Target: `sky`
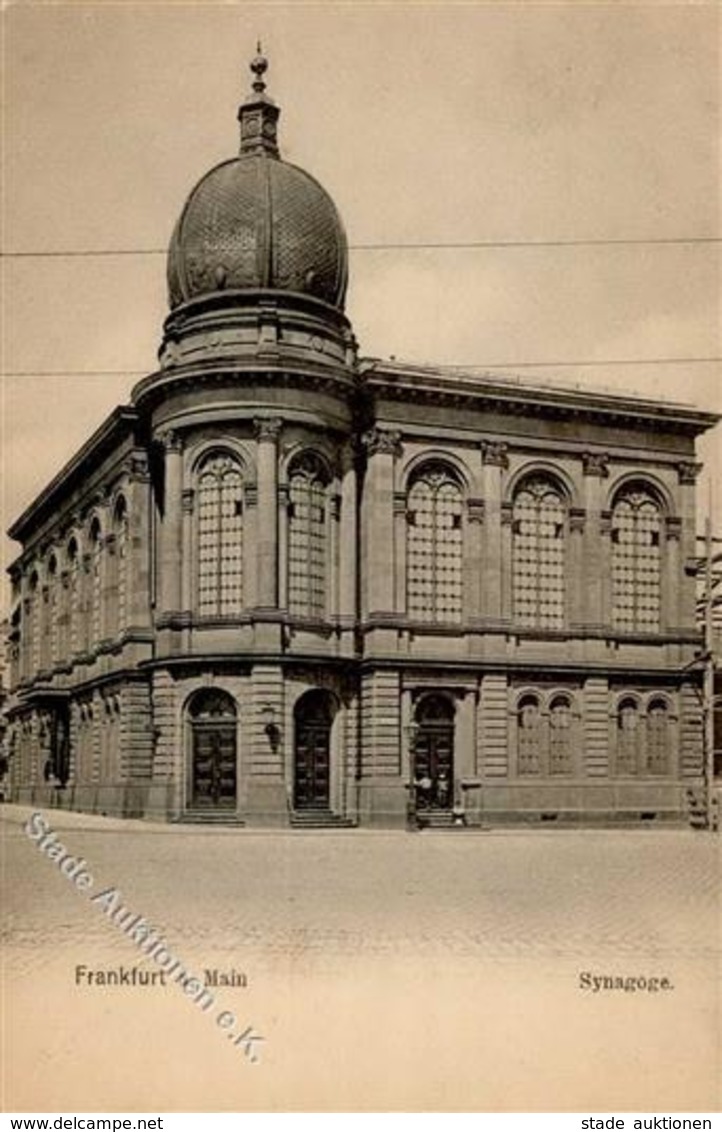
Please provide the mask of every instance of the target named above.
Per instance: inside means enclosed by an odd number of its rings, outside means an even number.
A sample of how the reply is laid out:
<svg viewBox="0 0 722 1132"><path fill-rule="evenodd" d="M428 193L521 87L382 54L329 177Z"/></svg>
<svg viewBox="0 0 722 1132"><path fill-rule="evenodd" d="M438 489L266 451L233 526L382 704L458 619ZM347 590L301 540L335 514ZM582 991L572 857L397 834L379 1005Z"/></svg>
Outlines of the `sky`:
<svg viewBox="0 0 722 1132"><path fill-rule="evenodd" d="M351 281L347 307L363 356L486 367L675 400L722 412L720 317L720 9L717 4L537 3L246 3L76 2L37 4L30 1L3 7L2 320L2 525L5 529L155 362L166 310L165 252L175 220L191 188L212 165L238 152L237 106L249 90L248 64L259 36L270 62L267 89L281 107L281 155L313 173L334 197L349 236ZM699 498L707 501L709 477L720 483L720 427L698 445L705 466ZM20 549L5 538L2 565ZM123 252L120 256L48 253Z"/></svg>

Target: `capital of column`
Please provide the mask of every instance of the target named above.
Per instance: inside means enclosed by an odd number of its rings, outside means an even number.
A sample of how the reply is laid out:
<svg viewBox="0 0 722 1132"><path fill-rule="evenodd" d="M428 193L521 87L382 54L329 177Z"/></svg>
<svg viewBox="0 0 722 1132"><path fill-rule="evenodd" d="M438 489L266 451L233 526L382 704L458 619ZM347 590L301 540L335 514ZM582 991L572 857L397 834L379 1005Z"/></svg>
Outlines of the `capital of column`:
<svg viewBox="0 0 722 1132"><path fill-rule="evenodd" d="M397 456L401 454L402 449L400 432L396 430L387 430L378 428L374 426L365 433L362 438L362 443L369 457L377 453Z"/></svg>
<svg viewBox="0 0 722 1132"><path fill-rule="evenodd" d="M690 461L682 461L677 464L678 477L680 485L694 485L699 474L704 464Z"/></svg>
<svg viewBox="0 0 722 1132"><path fill-rule="evenodd" d="M609 457L608 453L600 453L584 452L582 456L583 474L586 476L602 478L608 477L609 473L608 467Z"/></svg>
<svg viewBox="0 0 722 1132"><path fill-rule="evenodd" d="M283 419L276 417L260 417L254 419L253 423L255 435L258 441L262 442L266 441L276 443L283 426Z"/></svg>
<svg viewBox="0 0 722 1132"><path fill-rule="evenodd" d="M480 444L481 451L482 463L493 466L497 466L504 469L508 468L509 464L508 451L508 444L501 442L482 440Z"/></svg>
<svg viewBox="0 0 722 1132"><path fill-rule="evenodd" d="M569 527L571 532L581 532L584 530L586 521L586 511L582 508L571 507L569 511Z"/></svg>
<svg viewBox="0 0 722 1132"><path fill-rule="evenodd" d="M167 454L171 452L180 453L183 449L183 440L182 436L177 430L171 429L167 429L160 433L158 438Z"/></svg>
<svg viewBox="0 0 722 1132"><path fill-rule="evenodd" d="M682 528L682 521L680 517L674 516L667 516L665 520L665 527L667 540L678 540L681 538Z"/></svg>
<svg viewBox="0 0 722 1132"><path fill-rule="evenodd" d="M194 508L194 499L195 493L193 488L185 488L181 494L181 508L184 513L192 513Z"/></svg>
<svg viewBox="0 0 722 1132"><path fill-rule="evenodd" d="M467 501L467 517L469 522L483 523L485 514L485 504L483 499L477 498L469 498Z"/></svg>

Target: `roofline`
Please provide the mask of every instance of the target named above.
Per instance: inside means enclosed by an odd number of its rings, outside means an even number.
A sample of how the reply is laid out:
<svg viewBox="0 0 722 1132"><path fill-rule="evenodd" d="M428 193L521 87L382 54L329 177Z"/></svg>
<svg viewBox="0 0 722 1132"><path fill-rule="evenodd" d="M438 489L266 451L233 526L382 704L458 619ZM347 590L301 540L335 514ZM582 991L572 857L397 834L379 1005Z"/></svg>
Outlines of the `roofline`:
<svg viewBox="0 0 722 1132"><path fill-rule="evenodd" d="M418 392L431 391L436 387L441 392L452 392L456 395L481 396L505 402L518 402L521 395L525 403L542 407L571 409L575 412L614 417L622 416L691 428L698 434L711 428L722 419L722 414L699 409L694 406L592 387L588 389L551 381L537 380L511 373L467 367L436 366L362 357L359 362L359 373L363 383L375 377L397 388L408 385Z"/></svg>
<svg viewBox="0 0 722 1132"><path fill-rule="evenodd" d="M129 432L139 419L139 412L132 405L121 405L114 408L97 429L13 523L8 529L7 534L12 539L21 541L29 525L36 522L45 511L49 509L58 495L80 477L83 470Z"/></svg>

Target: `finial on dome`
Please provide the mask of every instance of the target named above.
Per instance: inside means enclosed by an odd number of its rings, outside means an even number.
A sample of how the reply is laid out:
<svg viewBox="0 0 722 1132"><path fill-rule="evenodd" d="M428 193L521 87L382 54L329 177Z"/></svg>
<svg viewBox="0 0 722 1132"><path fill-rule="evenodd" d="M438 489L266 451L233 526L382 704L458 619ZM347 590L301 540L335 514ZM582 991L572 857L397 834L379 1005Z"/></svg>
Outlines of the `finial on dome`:
<svg viewBox="0 0 722 1132"><path fill-rule="evenodd" d="M258 94L263 94L266 88L266 84L262 77L268 68L268 59L263 55L260 38L257 42L256 56L250 64L250 68L256 77L252 85L253 90Z"/></svg>
<svg viewBox="0 0 722 1132"><path fill-rule="evenodd" d="M257 52L250 64L250 68L255 77L252 86L252 93L239 109L238 116L241 127L241 138L240 151L241 155L262 154L278 158L279 154L277 142L277 123L280 112L266 92L266 84L263 77L268 68L268 59L263 55L260 39L257 43Z"/></svg>

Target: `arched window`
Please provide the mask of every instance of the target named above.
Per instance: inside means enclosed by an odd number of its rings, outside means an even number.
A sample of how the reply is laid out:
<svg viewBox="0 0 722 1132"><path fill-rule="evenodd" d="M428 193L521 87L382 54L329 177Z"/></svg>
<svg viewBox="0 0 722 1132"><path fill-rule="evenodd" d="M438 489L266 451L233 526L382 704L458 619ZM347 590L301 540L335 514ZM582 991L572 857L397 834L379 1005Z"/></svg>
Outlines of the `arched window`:
<svg viewBox="0 0 722 1132"><path fill-rule="evenodd" d="M76 653L79 649L79 565L78 546L75 538L71 538L68 544L66 554L66 562L68 575L67 580L67 607L68 641L70 654Z"/></svg>
<svg viewBox="0 0 722 1132"><path fill-rule="evenodd" d="M214 452L206 457L198 471L197 553L198 610L203 616L226 615L238 612L243 608L243 473L239 462L227 452Z"/></svg>
<svg viewBox="0 0 722 1132"><path fill-rule="evenodd" d="M88 642L90 647L97 645L101 639L102 629L102 550L103 546L100 522L96 515L92 520L89 532L89 620L90 638Z"/></svg>
<svg viewBox="0 0 722 1132"><path fill-rule="evenodd" d="M573 721L572 706L567 696L555 696L550 704L549 721L549 774L568 774L573 772Z"/></svg>
<svg viewBox="0 0 722 1132"><path fill-rule="evenodd" d="M629 631L656 631L660 624L660 541L661 513L659 503L646 485L634 484L626 487L617 495L612 511L612 573L613 621L616 628Z"/></svg>
<svg viewBox="0 0 722 1132"><path fill-rule="evenodd" d="M114 515L115 556L115 627L117 631L121 631L126 627L127 619L128 569L128 522L127 507L124 497L120 496L116 504Z"/></svg>
<svg viewBox="0 0 722 1132"><path fill-rule="evenodd" d="M564 495L556 483L546 475L533 475L524 479L516 492L513 505L513 574L514 616L519 624L531 627L552 629L563 627L565 620L565 580L566 506Z"/></svg>
<svg viewBox="0 0 722 1132"><path fill-rule="evenodd" d="M34 675L40 667L41 615L40 603L39 580L37 572L33 571L29 580L29 596L26 604L28 633L27 645L28 649L28 673Z"/></svg>
<svg viewBox="0 0 722 1132"><path fill-rule="evenodd" d="M531 693L523 696L519 702L517 712L518 750L518 774L523 775L536 775L542 773L542 718L538 698Z"/></svg>
<svg viewBox="0 0 722 1132"><path fill-rule="evenodd" d="M639 709L636 701L630 698L624 698L619 705L617 715L617 772L623 774L637 774L640 764L642 731L640 725Z"/></svg>
<svg viewBox="0 0 722 1132"><path fill-rule="evenodd" d="M462 618L462 567L463 545L462 516L462 488L454 472L444 464L437 462L424 466L415 476L408 493L407 516L407 607L409 618L431 622L459 622Z"/></svg>
<svg viewBox="0 0 722 1132"><path fill-rule="evenodd" d="M294 461L289 471L288 537L288 606L290 612L304 616L322 618L326 615L327 493L329 478L324 464L313 452L305 452Z"/></svg>
<svg viewBox="0 0 722 1132"><path fill-rule="evenodd" d="M670 721L667 703L661 699L656 699L650 703L647 713L646 744L646 768L648 773L652 775L665 775L669 773L670 753Z"/></svg>
<svg viewBox="0 0 722 1132"><path fill-rule="evenodd" d="M108 545L107 570L107 604L106 608L107 628L107 635L112 637L125 628L127 608L127 564L128 542L127 505L122 495L117 499L113 512L111 534Z"/></svg>
<svg viewBox="0 0 722 1132"><path fill-rule="evenodd" d="M59 636L60 632L59 619L59 580L56 556L52 555L49 559L47 573L48 598L47 607L48 621L45 634L47 651L46 658L49 667L59 660Z"/></svg>

